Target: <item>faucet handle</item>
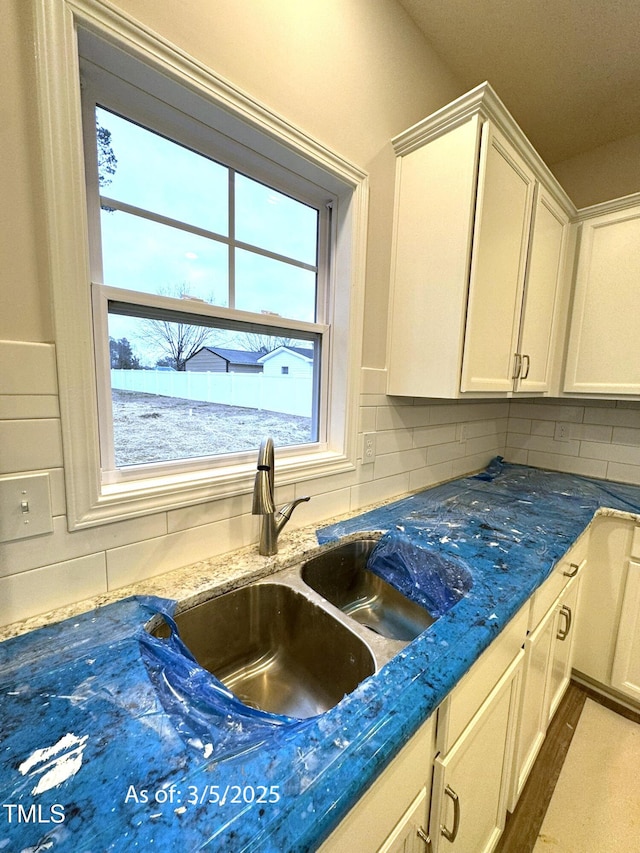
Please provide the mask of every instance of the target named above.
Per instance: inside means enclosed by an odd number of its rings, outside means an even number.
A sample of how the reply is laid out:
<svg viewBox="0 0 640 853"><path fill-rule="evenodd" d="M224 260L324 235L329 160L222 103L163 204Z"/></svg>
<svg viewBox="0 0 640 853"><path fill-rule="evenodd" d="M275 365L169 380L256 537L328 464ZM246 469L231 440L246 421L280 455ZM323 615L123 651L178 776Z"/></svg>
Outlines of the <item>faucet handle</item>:
<svg viewBox="0 0 640 853"><path fill-rule="evenodd" d="M286 504L278 511L278 514L282 516L288 521L291 517L294 510L300 503L310 501L310 496L304 496Z"/></svg>

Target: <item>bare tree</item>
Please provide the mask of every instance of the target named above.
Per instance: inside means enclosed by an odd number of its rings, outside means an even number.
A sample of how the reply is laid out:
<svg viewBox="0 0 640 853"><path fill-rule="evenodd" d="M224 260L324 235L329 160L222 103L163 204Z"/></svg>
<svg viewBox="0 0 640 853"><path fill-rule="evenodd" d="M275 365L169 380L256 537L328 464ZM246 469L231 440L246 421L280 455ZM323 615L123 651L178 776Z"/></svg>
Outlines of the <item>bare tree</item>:
<svg viewBox="0 0 640 853"><path fill-rule="evenodd" d="M185 323L169 319L165 320L155 319L141 319L139 325L139 337L153 348L162 352L163 356L157 361L171 366L178 371L185 371L185 361L204 346L213 345L218 330L202 325ZM166 295L176 298L184 298L188 296L187 284L182 284L169 288L160 291L161 295Z"/></svg>
<svg viewBox="0 0 640 853"><path fill-rule="evenodd" d="M235 343L239 344L241 348L254 352L262 352L266 353L272 351L280 346L290 346L295 343L293 338L266 334L260 334L256 332L244 332L235 338Z"/></svg>

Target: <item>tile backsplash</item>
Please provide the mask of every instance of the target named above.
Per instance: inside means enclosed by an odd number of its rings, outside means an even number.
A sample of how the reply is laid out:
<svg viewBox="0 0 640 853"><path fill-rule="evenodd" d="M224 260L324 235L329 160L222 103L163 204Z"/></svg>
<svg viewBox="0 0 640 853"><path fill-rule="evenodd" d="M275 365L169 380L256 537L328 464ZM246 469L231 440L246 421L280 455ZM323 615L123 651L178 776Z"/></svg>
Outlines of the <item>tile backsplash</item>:
<svg viewBox="0 0 640 853"><path fill-rule="evenodd" d="M510 404L505 456L510 461L583 475L640 485L640 401L635 401L564 400L514 401Z"/></svg>
<svg viewBox="0 0 640 853"><path fill-rule="evenodd" d="M258 520L252 514L249 494L73 532L67 530L63 456L58 403L54 345L0 341L0 477L37 472L48 473L53 517L52 533L0 543L0 626L23 619L258 541ZM313 498L291 522L291 527L319 524L331 517L425 488L436 483L479 470L495 455L504 455L507 460L640 484L640 403L552 401L441 401L388 397L385 393L385 370L362 368L358 431L358 465L355 472L306 482L303 490ZM362 433L375 433L375 461L362 465ZM278 499L291 498L284 490Z"/></svg>

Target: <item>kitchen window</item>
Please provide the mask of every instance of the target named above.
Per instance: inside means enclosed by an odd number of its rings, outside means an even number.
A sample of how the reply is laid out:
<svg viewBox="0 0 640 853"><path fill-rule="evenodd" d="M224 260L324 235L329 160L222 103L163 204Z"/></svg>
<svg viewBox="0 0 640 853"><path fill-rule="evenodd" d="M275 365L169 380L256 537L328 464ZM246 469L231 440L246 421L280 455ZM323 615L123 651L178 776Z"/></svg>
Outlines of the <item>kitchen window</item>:
<svg viewBox="0 0 640 853"><path fill-rule="evenodd" d="M322 352L330 346L330 325L323 322L333 201L311 186L304 198L295 197L215 159L215 133L206 152L193 150L172 137L178 132L191 139L183 114L174 117L167 136L160 133L168 125L165 112L162 127L149 128L106 106L114 82L104 71L83 63L84 126L92 260L95 353L109 353L108 364L102 357L97 360L102 475L109 483L140 476L143 466L183 467L187 460L215 457L208 465L232 455L255 451L267 432L279 448L318 443L323 435ZM277 351L294 347L307 352L307 371L286 381L268 371L268 358ZM131 116L142 93L130 92ZM114 367L113 346L119 353Z"/></svg>
<svg viewBox="0 0 640 853"><path fill-rule="evenodd" d="M277 447L279 484L353 470L361 326L367 176L154 35L100 0L36 0L36 23L41 57L38 80L44 146L47 224L57 350L69 528L74 529L250 491L258 445L268 433Z"/></svg>

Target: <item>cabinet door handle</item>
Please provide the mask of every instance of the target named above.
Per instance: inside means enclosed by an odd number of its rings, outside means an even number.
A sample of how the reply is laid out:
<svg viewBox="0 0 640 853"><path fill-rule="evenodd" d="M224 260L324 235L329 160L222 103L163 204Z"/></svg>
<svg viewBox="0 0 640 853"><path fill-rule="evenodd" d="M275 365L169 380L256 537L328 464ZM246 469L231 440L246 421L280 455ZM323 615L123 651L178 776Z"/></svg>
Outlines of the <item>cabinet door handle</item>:
<svg viewBox="0 0 640 853"><path fill-rule="evenodd" d="M579 571L580 565L575 563L570 563L570 571L563 571L563 575L569 578L575 577Z"/></svg>
<svg viewBox="0 0 640 853"><path fill-rule="evenodd" d="M441 833L448 841L453 842L455 839L458 833L460 821L460 804L459 797L451 787L447 785L444 792L452 800L454 808L453 827L450 831L444 824L441 828Z"/></svg>
<svg viewBox="0 0 640 853"><path fill-rule="evenodd" d="M514 353L514 369L512 379L515 380L519 378L522 365L522 356L518 353Z"/></svg>
<svg viewBox="0 0 640 853"><path fill-rule="evenodd" d="M422 826L418 826L417 831L417 835L423 842L427 850L431 853L432 845L430 837L424 830Z"/></svg>
<svg viewBox="0 0 640 853"><path fill-rule="evenodd" d="M520 380L526 380L529 374L530 366L530 359L529 355L525 354L522 357L525 363L525 367Z"/></svg>
<svg viewBox="0 0 640 853"><path fill-rule="evenodd" d="M560 612L566 619L566 624L564 630L559 629L557 635L557 639L564 641L569 634L571 626L572 620L572 612L570 608L566 605L562 605Z"/></svg>

